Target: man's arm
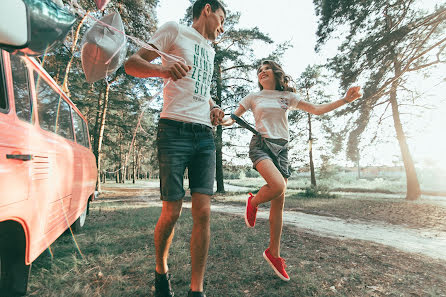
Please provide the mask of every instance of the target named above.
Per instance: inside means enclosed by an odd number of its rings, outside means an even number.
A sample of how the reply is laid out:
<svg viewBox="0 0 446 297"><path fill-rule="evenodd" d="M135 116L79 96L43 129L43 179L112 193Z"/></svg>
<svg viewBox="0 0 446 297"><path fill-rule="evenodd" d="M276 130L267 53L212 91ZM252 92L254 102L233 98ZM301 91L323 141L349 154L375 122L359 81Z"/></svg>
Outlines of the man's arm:
<svg viewBox="0 0 446 297"><path fill-rule="evenodd" d="M175 81L182 78L186 76L191 67L179 61L173 61L165 66L161 64L155 64L151 62L160 56L157 52L148 50L144 48L142 48L128 59L124 65L126 73L133 76L143 78L152 77L171 78Z"/></svg>

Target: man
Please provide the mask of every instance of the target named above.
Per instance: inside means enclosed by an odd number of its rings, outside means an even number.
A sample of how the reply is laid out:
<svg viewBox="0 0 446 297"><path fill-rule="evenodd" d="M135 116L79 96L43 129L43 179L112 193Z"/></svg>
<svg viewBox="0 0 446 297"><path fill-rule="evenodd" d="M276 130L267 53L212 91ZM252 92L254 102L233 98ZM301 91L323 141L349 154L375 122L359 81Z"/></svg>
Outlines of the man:
<svg viewBox="0 0 446 297"><path fill-rule="evenodd" d="M125 63L126 73L138 77L161 77L165 79L163 110L160 115L157 137L158 156L160 167L160 190L163 203L161 214L155 228L156 267L155 272L155 296L173 296L167 262L169 249L174 235L174 226L181 213L182 203L185 193L183 186L183 176L186 168L188 169L189 183L192 199L192 209L193 225L190 244L191 260L191 284L188 296L205 296L203 292L203 282L210 240L210 203L215 175L215 147L212 130L212 123L217 124L225 114L210 98L210 87L215 53L209 43L224 31L223 26L226 15L225 9L218 0L197 0L193 6L193 23L191 27L180 25L174 22L169 22L160 27L148 43L161 52L183 58L174 60L163 55L161 64L151 63L159 56L158 52L141 49ZM168 79L173 80L167 83Z"/></svg>

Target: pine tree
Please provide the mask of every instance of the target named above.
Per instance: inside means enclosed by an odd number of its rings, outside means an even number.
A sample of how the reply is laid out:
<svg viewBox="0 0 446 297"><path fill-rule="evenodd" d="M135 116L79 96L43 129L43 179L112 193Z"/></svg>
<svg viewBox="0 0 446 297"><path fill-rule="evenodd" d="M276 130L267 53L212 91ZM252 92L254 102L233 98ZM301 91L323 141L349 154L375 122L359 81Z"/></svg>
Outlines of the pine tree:
<svg viewBox="0 0 446 297"><path fill-rule="evenodd" d="M260 63L261 59L256 58L254 50L254 46L259 44L273 44L273 40L268 35L261 32L258 27L248 28L237 28L240 20L240 12L233 12L228 8L225 7L227 13L224 26L226 31L223 34L213 45L215 52L213 80L211 86L211 96L217 104L225 110L230 112L237 105L240 100L252 90L252 86L257 84L252 79L252 73ZM224 192L223 171L223 145L230 147L235 143L227 142L223 143L223 130L234 131L232 128L225 129L221 126L217 126L215 139L216 147L216 170L217 192ZM286 49L290 47L289 42L283 44L279 44L276 49L269 56L264 58L277 60L282 56ZM192 24L192 5L188 8L183 22L188 25ZM190 0L192 4L196 1Z"/></svg>
<svg viewBox="0 0 446 297"><path fill-rule="evenodd" d="M362 134L373 119L374 112L379 112L381 107L385 106L381 119L386 113L390 112L392 116L396 137L398 141L406 173L407 189L406 200L415 200L419 198L421 193L418 179L413 161L407 143L401 117L401 100L408 104L414 104L405 95L406 79L409 74L422 71L445 61L446 38L444 32L446 21L446 5L437 6L433 12L428 12L418 9L416 4L421 2L414 0L367 0L363 1L341 0L314 0L316 12L319 17L318 40L317 50L331 37L343 36L343 40L338 53L330 62L331 68L337 72L341 81L341 86L344 90L353 83L363 82L363 99L355 102L339 114L352 113L356 118L355 125L349 136L348 154L352 160L359 160L358 144Z"/></svg>

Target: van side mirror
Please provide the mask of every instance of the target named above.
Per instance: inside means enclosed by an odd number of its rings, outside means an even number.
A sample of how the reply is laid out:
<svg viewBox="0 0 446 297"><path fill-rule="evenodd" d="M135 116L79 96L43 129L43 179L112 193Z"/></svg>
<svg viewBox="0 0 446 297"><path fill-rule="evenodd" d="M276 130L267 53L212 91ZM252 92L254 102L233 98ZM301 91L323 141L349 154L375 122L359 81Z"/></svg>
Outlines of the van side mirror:
<svg viewBox="0 0 446 297"><path fill-rule="evenodd" d="M28 9L23 0L8 0L3 2L2 0L0 12L0 47L11 49L13 48L18 49L27 47L30 40L30 25Z"/></svg>

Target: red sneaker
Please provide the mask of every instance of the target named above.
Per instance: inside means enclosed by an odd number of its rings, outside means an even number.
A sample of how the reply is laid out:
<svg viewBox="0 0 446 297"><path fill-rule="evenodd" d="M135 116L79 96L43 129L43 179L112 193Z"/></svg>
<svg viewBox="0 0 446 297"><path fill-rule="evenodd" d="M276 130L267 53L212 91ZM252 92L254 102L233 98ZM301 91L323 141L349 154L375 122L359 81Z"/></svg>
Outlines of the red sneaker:
<svg viewBox="0 0 446 297"><path fill-rule="evenodd" d="M290 278L285 270L286 266L285 261L282 257L275 258L272 256L268 247L268 249L264 251L263 256L267 262L268 262L275 272L281 279L285 281L289 281L291 279Z"/></svg>
<svg viewBox="0 0 446 297"><path fill-rule="evenodd" d="M246 201L245 220L246 225L251 228L255 226L256 216L257 211L257 207L252 207L251 203L251 199L255 196L250 193L248 194L250 195Z"/></svg>

